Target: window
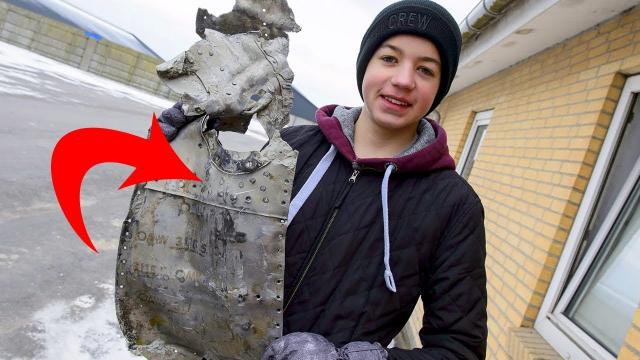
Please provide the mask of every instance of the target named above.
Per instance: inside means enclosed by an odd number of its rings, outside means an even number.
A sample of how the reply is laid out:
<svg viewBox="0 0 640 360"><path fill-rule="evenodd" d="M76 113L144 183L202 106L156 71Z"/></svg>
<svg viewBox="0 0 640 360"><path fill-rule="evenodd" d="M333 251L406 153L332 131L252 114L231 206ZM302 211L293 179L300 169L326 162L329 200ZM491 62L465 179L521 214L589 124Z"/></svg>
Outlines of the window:
<svg viewBox="0 0 640 360"><path fill-rule="evenodd" d="M535 326L542 336L565 358L615 359L622 345L636 310L640 304L640 264L637 260L640 249L640 154L640 98L640 76L629 78L624 89L581 204Z"/></svg>
<svg viewBox="0 0 640 360"><path fill-rule="evenodd" d="M479 149L486 133L493 111L494 110L489 110L476 113L472 127L456 170L460 175L466 179L468 179L478 154Z"/></svg>

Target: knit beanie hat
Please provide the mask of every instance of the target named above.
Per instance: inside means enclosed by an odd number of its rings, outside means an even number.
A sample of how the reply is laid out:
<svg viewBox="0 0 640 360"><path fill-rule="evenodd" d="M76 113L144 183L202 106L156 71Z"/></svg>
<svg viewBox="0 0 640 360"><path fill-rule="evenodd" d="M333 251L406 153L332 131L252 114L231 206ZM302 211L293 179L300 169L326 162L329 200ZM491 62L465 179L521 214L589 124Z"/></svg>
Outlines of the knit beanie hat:
<svg viewBox="0 0 640 360"><path fill-rule="evenodd" d="M362 98L362 83L365 71L372 56L382 43L390 37L400 34L410 34L419 36L429 40L437 47L441 60L441 76L439 88L429 112L436 108L448 92L457 70L462 43L460 30L455 20L447 10L435 2L428 0L402 0L388 6L379 13L366 32L362 40L357 61L357 81L358 89Z"/></svg>

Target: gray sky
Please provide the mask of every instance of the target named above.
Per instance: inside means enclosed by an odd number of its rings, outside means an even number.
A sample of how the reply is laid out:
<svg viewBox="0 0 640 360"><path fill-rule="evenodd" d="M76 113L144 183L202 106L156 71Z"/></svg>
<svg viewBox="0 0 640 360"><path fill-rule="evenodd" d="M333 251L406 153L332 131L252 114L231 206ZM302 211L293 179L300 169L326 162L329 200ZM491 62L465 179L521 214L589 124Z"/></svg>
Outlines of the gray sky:
<svg viewBox="0 0 640 360"><path fill-rule="evenodd" d="M346 105L361 105L361 100L357 91L355 76L355 63L361 39L368 26L378 12L395 0L326 0L320 1L298 0L288 0L289 5L293 9L297 23L301 25L302 32L290 34L290 43L289 64L295 74L294 86L317 106L334 103ZM200 38L195 34L195 16L198 7L207 8L211 14L218 15L230 11L235 1L231 0L88 0L64 0L69 3L99 17L136 35L166 60L172 58L189 47ZM459 23L478 2L478 0L435 0L449 10Z"/></svg>

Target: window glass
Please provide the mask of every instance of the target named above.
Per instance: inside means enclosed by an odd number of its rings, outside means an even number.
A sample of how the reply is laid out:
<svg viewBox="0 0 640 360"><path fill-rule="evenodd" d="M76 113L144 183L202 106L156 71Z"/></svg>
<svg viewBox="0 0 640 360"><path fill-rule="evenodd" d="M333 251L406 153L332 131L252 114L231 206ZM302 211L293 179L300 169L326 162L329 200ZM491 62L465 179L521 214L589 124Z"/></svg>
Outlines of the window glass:
<svg viewBox="0 0 640 360"><path fill-rule="evenodd" d="M583 238L578 255L570 274L573 275L585 252L593 240L610 209L613 203L617 198L620 190L628 177L633 166L640 155L640 122L638 118L640 117L640 102L637 95L634 95L634 103L628 116L619 145L615 153L615 157L609 169L606 182L600 194L599 199Z"/></svg>
<svg viewBox="0 0 640 360"><path fill-rule="evenodd" d="M640 214L638 210L639 187L637 183L632 194L629 198L625 207L617 219L608 235L604 245L599 253L565 311L566 316L613 354L617 353L622 345L633 318L634 313L640 304L640 264L637 260L640 253Z"/></svg>
<svg viewBox="0 0 640 360"><path fill-rule="evenodd" d="M473 123L471 129L467 138L465 146L456 170L460 175L466 179L468 179L477 158L483 140L486 133L493 114L493 110L485 110L475 114Z"/></svg>
<svg viewBox="0 0 640 360"><path fill-rule="evenodd" d="M467 180L473 167L473 166L478 154L478 150L481 144L487 129L488 125L479 125L476 130L471 146L461 173L462 177L466 178Z"/></svg>

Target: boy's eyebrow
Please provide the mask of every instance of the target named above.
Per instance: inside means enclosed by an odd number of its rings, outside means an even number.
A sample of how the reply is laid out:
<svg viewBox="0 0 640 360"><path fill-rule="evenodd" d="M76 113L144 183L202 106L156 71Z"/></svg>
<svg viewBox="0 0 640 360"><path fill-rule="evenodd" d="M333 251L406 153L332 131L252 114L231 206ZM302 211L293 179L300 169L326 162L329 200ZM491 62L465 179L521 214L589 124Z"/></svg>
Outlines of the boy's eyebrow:
<svg viewBox="0 0 640 360"><path fill-rule="evenodd" d="M425 56L424 57L420 57L420 60L423 61L428 62L432 62L438 65L439 66L441 66L441 62L436 59L431 57ZM381 46L381 48L382 48L386 47L396 52L401 53L403 53L401 49L391 44L386 43Z"/></svg>

